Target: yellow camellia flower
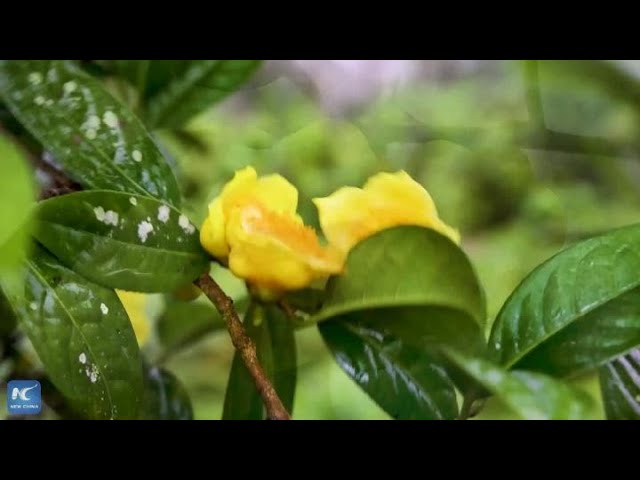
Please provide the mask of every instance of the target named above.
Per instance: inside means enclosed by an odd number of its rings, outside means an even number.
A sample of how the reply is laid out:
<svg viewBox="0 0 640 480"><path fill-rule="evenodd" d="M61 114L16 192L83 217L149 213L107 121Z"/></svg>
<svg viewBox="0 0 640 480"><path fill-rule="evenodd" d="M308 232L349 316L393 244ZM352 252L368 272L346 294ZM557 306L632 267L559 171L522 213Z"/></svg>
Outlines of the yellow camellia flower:
<svg viewBox="0 0 640 480"><path fill-rule="evenodd" d="M116 289L115 291L119 298L129 317L139 345L143 345L148 340L150 333L150 323L146 311L147 296L142 293L119 290Z"/></svg>
<svg viewBox="0 0 640 480"><path fill-rule="evenodd" d="M342 271L343 256L334 247L322 247L313 229L305 225L297 213L298 193L295 187L280 175L274 174L258 178L256 171L250 166L236 172L234 178L225 185L221 193L208 207L209 213L202 226L200 236L201 243L206 250L229 268L236 276L245 280L265 297L273 297L284 291L304 288L315 280Z"/></svg>
<svg viewBox="0 0 640 480"><path fill-rule="evenodd" d="M353 187L342 187L328 197L312 199L318 209L321 227L328 241L345 254L358 242L383 229L401 225L416 225L431 228L459 243L460 237L458 231L447 225L439 218L434 202L428 192L404 171L393 173L380 173L370 177L362 189Z"/></svg>

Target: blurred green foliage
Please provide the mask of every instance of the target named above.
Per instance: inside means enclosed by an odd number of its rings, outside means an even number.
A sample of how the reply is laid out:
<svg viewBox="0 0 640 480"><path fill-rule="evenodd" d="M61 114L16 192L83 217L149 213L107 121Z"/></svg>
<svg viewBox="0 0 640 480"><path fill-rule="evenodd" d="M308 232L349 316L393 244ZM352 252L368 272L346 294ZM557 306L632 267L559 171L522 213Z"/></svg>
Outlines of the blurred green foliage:
<svg viewBox="0 0 640 480"><path fill-rule="evenodd" d="M244 93L245 101L238 109L233 99L202 115L180 131L157 133L160 143L178 163L178 177L185 193L185 208L198 222L204 218L207 204L238 168L251 164L261 173L282 172L301 192L300 209L307 222L317 226L317 215L310 198L326 195L342 185L361 186L369 175L378 171L405 169L429 189L445 221L461 230L463 247L469 254L485 289L490 325L506 297L531 269L571 242L640 219L640 165L637 158L640 133L640 108L634 100L639 82L610 63L539 62L539 77L543 117L541 126L528 116L531 99L526 96L530 84L519 62L503 62L495 69L452 82L424 84L372 103L348 118L332 118L290 81L282 78ZM293 413L295 418L388 418L335 364L314 328L297 332L299 376ZM212 334L202 342L170 358L167 367L178 373L192 397L196 418L220 418L233 349L226 335ZM497 400L491 400L480 418L509 417ZM578 386L598 398L597 377L590 375L575 381ZM223 278L223 287L232 287L238 299L244 295L242 285L232 278ZM590 76L591 67L600 73Z"/></svg>

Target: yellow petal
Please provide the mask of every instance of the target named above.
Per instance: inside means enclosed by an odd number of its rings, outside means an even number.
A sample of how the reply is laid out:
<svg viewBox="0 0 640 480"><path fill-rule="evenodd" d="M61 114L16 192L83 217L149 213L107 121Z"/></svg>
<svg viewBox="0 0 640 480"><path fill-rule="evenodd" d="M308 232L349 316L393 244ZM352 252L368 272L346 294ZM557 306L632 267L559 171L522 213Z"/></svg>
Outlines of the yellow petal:
<svg viewBox="0 0 640 480"><path fill-rule="evenodd" d="M312 199L318 210L320 222L323 232L329 243L344 252L348 252L358 241L375 232L378 227L378 220L375 213L371 209L371 203L369 198L363 190L355 187L342 187L328 197Z"/></svg>
<svg viewBox="0 0 640 480"><path fill-rule="evenodd" d="M235 275L246 280L260 288L280 291L304 288L317 278L322 278L334 273L339 273L342 268L342 256L336 251L321 246L315 233L312 228L304 226L298 218L273 212L257 202L233 209L227 227L227 236L231 249L229 257L229 267Z"/></svg>
<svg viewBox="0 0 640 480"><path fill-rule="evenodd" d="M228 256L229 248L226 238L225 216L223 211L221 198L218 198L209 204L208 211L208 215L200 229L200 241L205 250L218 259L223 260Z"/></svg>
<svg viewBox="0 0 640 480"><path fill-rule="evenodd" d="M255 292L259 292L262 297L272 299L283 291L304 288L315 280L325 278L329 275L341 271L344 257L337 249L321 247L314 229L306 227L297 212L298 193L296 188L282 176L274 174L259 178L253 168L248 167L237 172L232 180L223 188L221 193L209 206L208 217L202 225L200 239L204 248L217 258L227 264L235 275L247 281Z"/></svg>
<svg viewBox="0 0 640 480"><path fill-rule="evenodd" d="M255 171L251 166L237 172L231 182L225 186L220 197L223 203L224 214L228 215L232 208L253 202L259 202L271 210L280 213L296 214L298 195L297 189L282 176L274 174L258 178Z"/></svg>
<svg viewBox="0 0 640 480"><path fill-rule="evenodd" d="M226 240L226 229L225 204L227 204L227 210L231 208L236 199L240 197L253 188L257 181L257 175L256 170L249 166L235 172L233 179L228 182L223 188L219 196L212 201L208 207L208 214L200 229L200 241L204 249L215 257L224 262L228 256L229 250L228 244Z"/></svg>
<svg viewBox="0 0 640 480"><path fill-rule="evenodd" d="M363 189L351 187L343 187L327 197L313 200L318 209L321 227L329 242L346 254L356 243L381 230L401 225L417 225L431 228L450 237L454 242L459 242L459 232L444 223L439 217L433 200L427 191L404 171L393 173L380 173L373 176L367 181Z"/></svg>
<svg viewBox="0 0 640 480"><path fill-rule="evenodd" d="M148 340L151 328L149 320L146 311L147 296L142 293L119 290L115 290L130 320L136 336L139 345L143 345Z"/></svg>
<svg viewBox="0 0 640 480"><path fill-rule="evenodd" d="M201 228L200 239L201 243L206 250L215 257L224 262L229 254L229 247L227 239L227 220L232 209L250 203L258 202L275 212L283 214L295 215L298 201L298 193L296 188L282 176L274 174L259 178L255 170L251 167L247 167L236 172L232 180L226 184L217 198L209 204L208 215Z"/></svg>
<svg viewBox="0 0 640 480"><path fill-rule="evenodd" d="M239 193L251 188L257 181L257 173L253 167L249 166L235 172L233 179L228 182L223 188L220 197L225 198L232 198Z"/></svg>
<svg viewBox="0 0 640 480"><path fill-rule="evenodd" d="M404 171L393 173L379 173L369 178L362 189L368 194L370 200L373 204L393 213L399 219L405 217L410 220L415 220L414 213L423 218L430 216L437 216L435 204L427 191Z"/></svg>
<svg viewBox="0 0 640 480"><path fill-rule="evenodd" d="M380 173L371 177L366 183L363 189L370 198L372 209L378 212L379 227L376 231L381 229L399 225L418 225L431 228L451 238L454 242L459 243L460 235L456 230L446 224L439 218L435 204L432 198L423 186L414 180L404 171L393 173Z"/></svg>
<svg viewBox="0 0 640 480"><path fill-rule="evenodd" d="M298 191L290 182L280 175L276 174L272 174L259 178L254 193L256 201L265 206L270 210L282 214L296 215L298 200Z"/></svg>

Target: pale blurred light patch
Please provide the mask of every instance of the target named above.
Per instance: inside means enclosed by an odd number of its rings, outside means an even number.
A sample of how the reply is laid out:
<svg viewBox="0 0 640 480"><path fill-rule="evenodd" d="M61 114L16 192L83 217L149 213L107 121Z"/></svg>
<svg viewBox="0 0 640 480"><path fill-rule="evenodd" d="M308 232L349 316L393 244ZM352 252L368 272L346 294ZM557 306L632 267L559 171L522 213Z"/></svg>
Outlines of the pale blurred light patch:
<svg viewBox="0 0 640 480"><path fill-rule="evenodd" d="M391 95L400 90L419 83L446 81L470 74L495 62L478 60L288 60L286 61L269 61L269 67L274 73L283 75L298 83L302 82L311 86L318 102L328 114L340 116L379 98Z"/></svg>

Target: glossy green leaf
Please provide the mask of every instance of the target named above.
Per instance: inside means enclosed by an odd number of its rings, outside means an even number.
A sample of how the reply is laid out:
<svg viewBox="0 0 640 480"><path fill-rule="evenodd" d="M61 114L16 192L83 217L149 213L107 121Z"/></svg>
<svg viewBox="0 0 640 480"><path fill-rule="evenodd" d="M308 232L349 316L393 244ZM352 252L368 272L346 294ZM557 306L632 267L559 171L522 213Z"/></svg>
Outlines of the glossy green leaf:
<svg viewBox="0 0 640 480"><path fill-rule="evenodd" d="M194 60L187 63L173 64L166 69L166 65L156 66L150 66L150 70L155 68L157 78L168 79L167 70L172 72L170 81L161 88L156 91L157 86L145 88L147 94L145 116L148 124L154 128L174 128L179 127L188 121L192 117L233 92L252 75L259 65L260 61L250 60ZM157 60L150 64L165 61ZM180 73L175 75L177 69Z"/></svg>
<svg viewBox="0 0 640 480"><path fill-rule="evenodd" d="M596 415L596 407L594 402L587 394L560 381L539 373L523 371L516 371L508 372L490 362L477 358L472 358L449 350L446 356L469 375L473 377L488 390L495 395L516 414L523 419L534 420L557 420L594 419Z"/></svg>
<svg viewBox="0 0 640 480"><path fill-rule="evenodd" d="M193 411L190 398L182 383L170 372L164 369L153 367L145 369L145 396L144 407L142 413L142 418L149 420L193 420Z"/></svg>
<svg viewBox="0 0 640 480"><path fill-rule="evenodd" d="M173 352L208 334L225 328L225 323L216 309L209 303L172 301L168 303L164 312L159 319L156 326L158 338L165 352ZM242 310L248 302L244 299L235 303L237 309Z"/></svg>
<svg viewBox="0 0 640 480"><path fill-rule="evenodd" d="M57 160L67 174L87 188L115 190L156 197L175 206L180 207L180 194L173 172L143 125L129 110L110 95L99 82L70 61L28 60L0 60L0 94L13 113Z"/></svg>
<svg viewBox="0 0 640 480"><path fill-rule="evenodd" d="M25 253L25 245L28 239L28 214L34 203L34 191L31 172L27 165L27 159L7 137L0 135L0 264L0 270L19 268L20 263Z"/></svg>
<svg viewBox="0 0 640 480"><path fill-rule="evenodd" d="M446 369L443 361L429 345L430 337L440 341L441 329L450 329L454 334L459 326L478 329L476 325L460 312L441 308L426 309L416 308L372 310L360 315L354 314L341 317L340 321L334 320L318 324L324 340L331 350L339 366L381 407L395 419L455 419L458 413L454 384ZM460 331L460 338L466 337L465 332Z"/></svg>
<svg viewBox="0 0 640 480"><path fill-rule="evenodd" d="M21 325L31 341L49 376L57 388L84 417L94 419L125 419L137 417L143 393L141 360L134 332L126 313L114 291L94 284L63 266L53 257L39 247L27 262L24 290L20 296L8 296Z"/></svg>
<svg viewBox="0 0 640 480"><path fill-rule="evenodd" d="M92 190L52 198L39 204L34 236L66 265L92 281L108 287L141 292L164 292L171 291L190 283L209 268L208 257L200 245L198 232L188 219L176 209L153 198L119 192Z"/></svg>
<svg viewBox="0 0 640 480"><path fill-rule="evenodd" d="M640 349L635 349L630 352L615 359L600 368L600 382L604 406L607 418L615 420L640 420Z"/></svg>
<svg viewBox="0 0 640 480"><path fill-rule="evenodd" d="M344 274L330 279L323 308L312 318L319 322L319 329L339 364L348 375L394 418L422 418L427 419L456 418L457 408L453 380L463 382L459 387L466 391L465 379L450 372L447 362L436 353L440 346L447 345L468 353L481 354L484 347L483 327L485 316L484 298L472 267L464 253L447 238L430 229L413 226L402 226L383 231L359 243L349 254Z"/></svg>
<svg viewBox="0 0 640 480"><path fill-rule="evenodd" d="M285 316L273 306L263 306L251 305L248 311L244 323L247 334L255 341L259 361L278 394L288 412L292 411L297 376L296 349L294 332L293 327ZM266 419L266 413L261 399L250 376L237 352L234 357L228 381L224 404L223 419L232 420L255 420Z"/></svg>
<svg viewBox="0 0 640 480"><path fill-rule="evenodd" d="M472 267L464 252L446 237L430 229L416 226L401 226L382 231L366 239L354 247L348 257L343 275L332 277L327 286L327 297L322 309L314 317L317 322L351 312L369 309L426 305L452 308L466 313L480 325L484 325L485 317L484 298Z"/></svg>
<svg viewBox="0 0 640 480"><path fill-rule="evenodd" d="M640 244L640 225L632 225L576 244L559 253L533 271L516 289L507 301L498 315L490 336L490 349L500 364L506 367L540 371L555 375L569 375L599 366L640 344L640 256L637 249Z"/></svg>

